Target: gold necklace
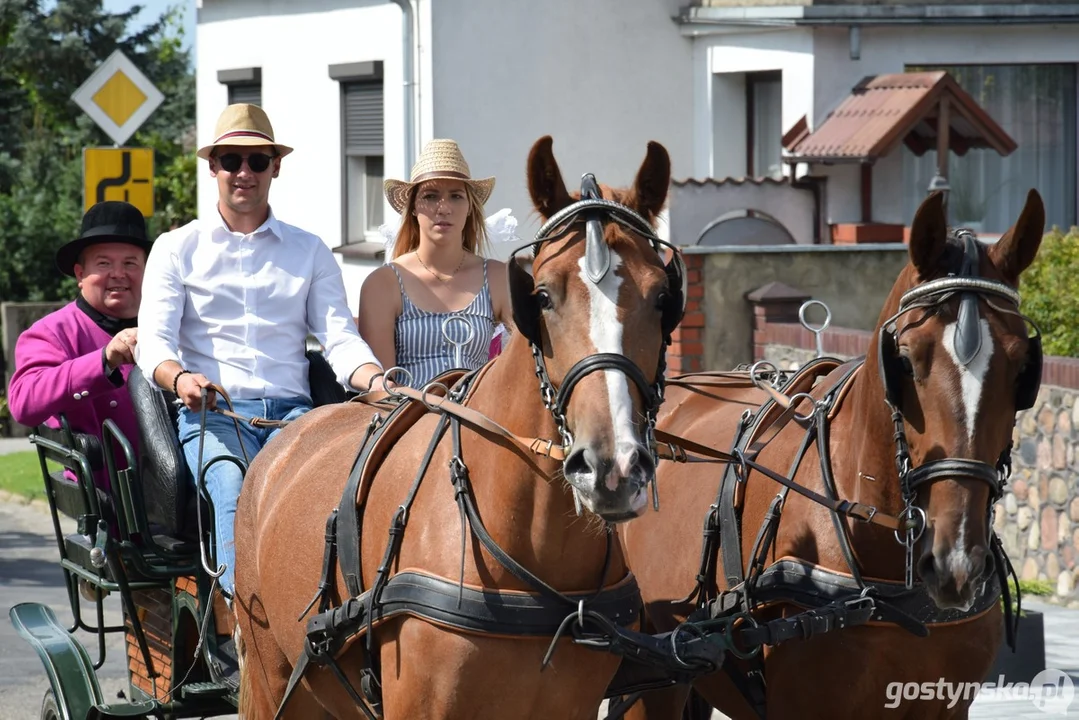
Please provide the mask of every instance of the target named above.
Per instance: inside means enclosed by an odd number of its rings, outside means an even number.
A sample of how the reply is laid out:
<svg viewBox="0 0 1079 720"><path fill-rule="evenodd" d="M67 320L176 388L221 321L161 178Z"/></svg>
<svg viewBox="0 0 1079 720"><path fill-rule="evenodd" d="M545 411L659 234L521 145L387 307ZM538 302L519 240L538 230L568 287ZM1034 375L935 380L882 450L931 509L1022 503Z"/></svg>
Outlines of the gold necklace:
<svg viewBox="0 0 1079 720"><path fill-rule="evenodd" d="M424 262L418 252L416 252L416 256L421 265L434 277L442 282L447 282L452 279L462 266L466 253L462 254L460 262L453 272L448 277L444 278L430 269Z"/></svg>

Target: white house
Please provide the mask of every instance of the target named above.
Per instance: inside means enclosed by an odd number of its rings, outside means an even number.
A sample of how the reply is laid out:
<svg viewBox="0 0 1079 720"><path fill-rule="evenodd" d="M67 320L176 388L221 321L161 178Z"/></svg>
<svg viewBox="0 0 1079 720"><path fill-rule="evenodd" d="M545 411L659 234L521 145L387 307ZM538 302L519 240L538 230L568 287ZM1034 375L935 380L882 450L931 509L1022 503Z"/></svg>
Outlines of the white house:
<svg viewBox="0 0 1079 720"><path fill-rule="evenodd" d="M353 309L363 276L382 260L373 256L379 223L395 220L381 195L383 177L406 177L422 143L439 136L458 140L475 175L499 178L487 212L511 207L524 241L539 227L526 191L525 161L534 140L552 134L556 155L569 184L588 171L612 185L630 184L650 139L662 142L671 154L675 179L809 175L828 178L818 202L819 227L864 220L907 226L938 167L933 149L918 158L902 142L874 163L868 194L859 162L791 163L781 138L801 126L810 136L866 76L945 68L1018 147L1005 157L989 149L950 157L947 169L952 219L978 225L987 233L1001 232L1016 218L1028 187L1037 187L1046 200L1049 223L1067 227L1077 222L1077 66L1079 58L1079 3L946 2L775 0L545 0L201 0L197 19L198 139L208 139L220 110L232 99L256 100L268 111L280 140L295 147L271 193L277 215L319 234L341 256ZM215 189L204 171L199 180L199 213L212 212ZM921 120L923 131L933 136L932 117ZM953 143L962 143L961 129L952 131Z"/></svg>
<svg viewBox="0 0 1079 720"><path fill-rule="evenodd" d="M1004 158L991 150L974 150L961 157L951 156L948 170L952 221L978 224L988 233L1000 233L1017 218L1028 188L1037 187L1047 204L1048 223L1067 227L1076 223L1077 167L1076 69L1079 57L1079 4L1066 2L915 2L893 0L859 3L840 0L702 0L682 9L678 21L684 35L694 38L694 174L700 177L757 176L787 171L779 138L805 117L810 131L815 130L865 77L923 69L948 71L1015 142L1018 148ZM937 166L934 149L919 157L901 144L873 167L871 215L874 221L909 225L918 202L923 199ZM861 172L858 163L797 165L798 174L828 175L825 212L827 223L859 222L861 215Z"/></svg>
<svg viewBox="0 0 1079 720"><path fill-rule="evenodd" d="M380 241L375 229L394 212L384 202L380 183L384 177L406 178L422 144L435 137L450 137L460 144L474 175L498 177L487 211L512 208L523 241L539 227L528 195L525 168L530 146L548 133L568 185L589 171L610 185L630 185L651 139L663 143L671 154L674 175L688 176L694 171L692 40L679 32L677 0L339 0L201 0L197 22L198 138L209 138L220 110L232 99L257 101L267 110L279 140L294 147L270 195L277 216L319 234L331 248L352 244L342 255L351 306L355 311L361 280L377 264L361 241ZM206 171L199 174L199 214L213 213L215 190Z"/></svg>

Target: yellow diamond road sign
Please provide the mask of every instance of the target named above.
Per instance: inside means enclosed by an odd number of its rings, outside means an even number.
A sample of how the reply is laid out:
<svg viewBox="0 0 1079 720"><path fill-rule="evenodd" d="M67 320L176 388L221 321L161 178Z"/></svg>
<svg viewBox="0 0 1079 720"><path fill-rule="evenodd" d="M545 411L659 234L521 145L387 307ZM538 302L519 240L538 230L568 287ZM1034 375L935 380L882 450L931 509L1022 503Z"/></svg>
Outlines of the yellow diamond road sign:
<svg viewBox="0 0 1079 720"><path fill-rule="evenodd" d="M164 96L121 51L116 50L83 84L71 97L119 146L123 144L154 111L163 102Z"/></svg>
<svg viewBox="0 0 1079 720"><path fill-rule="evenodd" d="M153 173L153 150L149 148L85 148L83 153L84 199L84 212L98 202L109 200L127 201L139 209L145 217L152 217L154 210Z"/></svg>

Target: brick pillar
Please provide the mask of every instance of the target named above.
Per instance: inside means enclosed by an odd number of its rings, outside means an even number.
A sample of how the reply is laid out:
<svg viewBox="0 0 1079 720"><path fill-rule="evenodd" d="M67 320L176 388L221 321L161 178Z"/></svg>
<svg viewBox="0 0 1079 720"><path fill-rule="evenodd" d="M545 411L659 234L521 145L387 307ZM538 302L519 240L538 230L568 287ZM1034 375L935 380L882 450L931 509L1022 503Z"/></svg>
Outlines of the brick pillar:
<svg viewBox="0 0 1079 720"><path fill-rule="evenodd" d="M779 282L772 282L744 295L753 308L754 321L753 342L753 359L761 359L765 357L766 331L769 323L799 323L798 313L802 304L812 297L807 293Z"/></svg>
<svg viewBox="0 0 1079 720"><path fill-rule="evenodd" d="M705 256L698 254L687 254L682 256L686 264L687 282L686 310L682 321L672 334L672 343L667 352L668 375L677 375L704 370L704 343L705 315L703 306L704 292L703 266Z"/></svg>

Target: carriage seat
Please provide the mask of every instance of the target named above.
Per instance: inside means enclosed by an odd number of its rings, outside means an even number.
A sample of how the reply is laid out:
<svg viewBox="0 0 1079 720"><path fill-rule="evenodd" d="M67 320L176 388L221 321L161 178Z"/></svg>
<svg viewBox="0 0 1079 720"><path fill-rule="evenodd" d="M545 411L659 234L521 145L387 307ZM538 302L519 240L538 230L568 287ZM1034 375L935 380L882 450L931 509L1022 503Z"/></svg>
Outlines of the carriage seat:
<svg viewBox="0 0 1079 720"><path fill-rule="evenodd" d="M139 431L139 479L147 520L166 534L181 538L195 538L197 500L177 433L178 408L175 404L176 396L147 379L137 366L132 369L127 383L136 414ZM332 369L322 354L314 349L305 352L309 362L309 379L314 406L347 401L347 393L337 380Z"/></svg>
<svg viewBox="0 0 1079 720"><path fill-rule="evenodd" d="M65 447L71 448L86 457L91 471L96 472L104 468L102 444L99 437L66 429L66 419L63 428L55 428L42 424L35 428L36 434ZM77 520L88 511L84 492L79 483L66 476L64 468L50 472L53 491L53 501L57 510L67 516ZM111 496L101 488L96 488L97 500L104 518L110 525L115 523L115 515Z"/></svg>

